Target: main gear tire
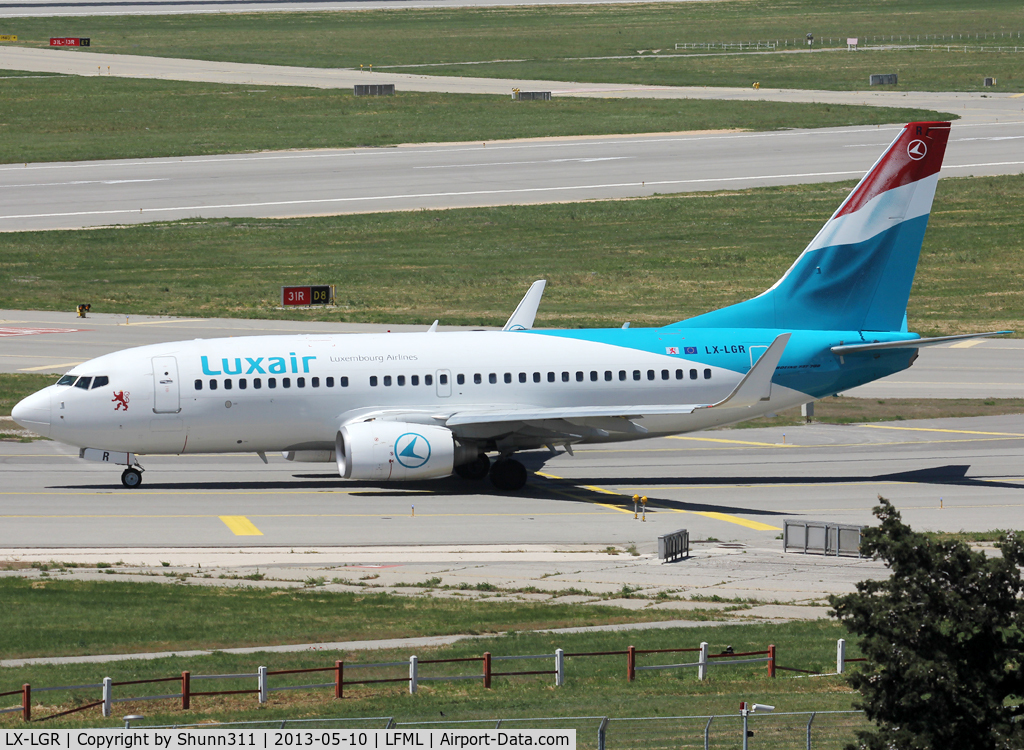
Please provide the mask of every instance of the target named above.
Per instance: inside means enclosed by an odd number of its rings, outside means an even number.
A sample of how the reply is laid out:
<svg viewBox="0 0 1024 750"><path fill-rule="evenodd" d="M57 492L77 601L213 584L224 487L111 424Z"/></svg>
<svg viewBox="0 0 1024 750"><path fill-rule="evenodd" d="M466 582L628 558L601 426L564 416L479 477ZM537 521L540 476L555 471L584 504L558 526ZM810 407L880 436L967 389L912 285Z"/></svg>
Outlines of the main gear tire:
<svg viewBox="0 0 1024 750"><path fill-rule="evenodd" d="M500 459L493 464L490 471L490 478L493 485L497 490L505 492L512 492L520 490L526 485L528 476L527 470L523 464L513 459Z"/></svg>
<svg viewBox="0 0 1024 750"><path fill-rule="evenodd" d="M463 464L455 467L454 471L460 477L467 480L473 480L477 481L486 478L491 470L491 463L489 457L484 453L480 453L473 462Z"/></svg>

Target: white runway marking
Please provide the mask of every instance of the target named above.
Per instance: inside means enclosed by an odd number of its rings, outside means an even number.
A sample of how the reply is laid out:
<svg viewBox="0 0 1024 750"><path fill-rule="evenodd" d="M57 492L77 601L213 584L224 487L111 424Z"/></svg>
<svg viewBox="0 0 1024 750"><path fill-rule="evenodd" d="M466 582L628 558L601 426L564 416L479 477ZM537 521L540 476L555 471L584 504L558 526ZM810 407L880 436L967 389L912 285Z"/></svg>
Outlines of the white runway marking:
<svg viewBox="0 0 1024 750"><path fill-rule="evenodd" d="M504 162L474 163L413 167L413 169L427 170L436 169L469 168L482 167L508 166L541 164L553 164L569 162L577 162L586 163L619 160L630 159L635 157L618 156L616 157L587 157L567 158L543 160L533 160Z"/></svg>
<svg viewBox="0 0 1024 750"><path fill-rule="evenodd" d="M147 179L130 179L108 180L84 180L63 182L43 183L30 183L6 185L0 185L1 189L19 188L48 187L98 184L113 185L129 183L143 183L163 181L167 181L171 178L149 178Z"/></svg>
<svg viewBox="0 0 1024 750"><path fill-rule="evenodd" d="M11 219L48 218L164 212L268 207L273 206L291 206L407 199L509 195L519 195L527 193L545 193L575 190L596 190L629 187L679 185L730 182L750 180L794 179L851 175L856 176L863 174L862 170L844 170L846 171L705 178L700 179L615 183L510 189L365 196L227 204L181 206L132 209L115 209L99 211L62 212L0 216L0 220Z"/></svg>

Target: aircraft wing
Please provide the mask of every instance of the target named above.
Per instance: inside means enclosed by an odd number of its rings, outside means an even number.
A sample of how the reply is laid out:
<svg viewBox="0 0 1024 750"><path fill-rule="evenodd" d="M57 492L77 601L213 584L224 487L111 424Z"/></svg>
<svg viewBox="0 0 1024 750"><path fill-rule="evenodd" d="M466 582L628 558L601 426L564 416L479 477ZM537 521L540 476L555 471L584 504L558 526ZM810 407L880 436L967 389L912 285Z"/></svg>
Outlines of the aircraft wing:
<svg viewBox="0 0 1024 750"><path fill-rule="evenodd" d="M479 434L481 428L489 427L499 431L514 431L513 422L567 434L574 434L574 427L604 433L612 432L647 433L646 429L634 421L647 416L685 415L707 408L734 409L749 408L770 397L771 380L791 335L787 333L779 335L727 397L714 404L668 404L567 407L532 407L458 411L447 417L444 423L458 433L469 427L477 428L472 431Z"/></svg>
<svg viewBox="0 0 1024 750"><path fill-rule="evenodd" d="M605 406L551 407L531 405L507 406L500 409L471 408L444 413L433 409L400 410L367 408L352 411L343 416L342 424L371 419L391 420L445 425L461 438L481 439L515 435L540 439L570 440L619 433L646 434L647 429L635 421L644 417L663 416L684 416L702 409L748 409L769 398L772 378L792 334L786 333L778 336L725 399L711 404L628 404Z"/></svg>
<svg viewBox="0 0 1024 750"><path fill-rule="evenodd" d="M857 353L893 349L907 349L938 345L951 342L1013 333L1013 331L1005 330L1003 331L965 334L926 338L909 339L890 342L878 342L835 346L830 348L835 355L842 356Z"/></svg>

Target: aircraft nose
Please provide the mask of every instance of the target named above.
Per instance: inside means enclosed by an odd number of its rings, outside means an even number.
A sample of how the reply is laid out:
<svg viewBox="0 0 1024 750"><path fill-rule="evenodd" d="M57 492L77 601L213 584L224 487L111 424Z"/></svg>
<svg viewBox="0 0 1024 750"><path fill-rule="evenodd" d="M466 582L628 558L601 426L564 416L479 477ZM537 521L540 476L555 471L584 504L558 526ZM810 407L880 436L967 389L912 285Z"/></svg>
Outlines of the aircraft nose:
<svg viewBox="0 0 1024 750"><path fill-rule="evenodd" d="M11 414L14 421L24 428L43 436L49 436L51 421L50 393L44 391L40 391L29 396L22 400L13 407Z"/></svg>

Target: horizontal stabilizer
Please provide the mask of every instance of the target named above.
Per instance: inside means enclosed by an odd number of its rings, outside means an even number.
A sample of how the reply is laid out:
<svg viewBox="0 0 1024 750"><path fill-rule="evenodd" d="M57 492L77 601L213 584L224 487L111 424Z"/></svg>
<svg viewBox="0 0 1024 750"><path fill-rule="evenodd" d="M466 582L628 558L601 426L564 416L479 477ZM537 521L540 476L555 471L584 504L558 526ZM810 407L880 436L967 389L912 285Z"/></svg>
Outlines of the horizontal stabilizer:
<svg viewBox="0 0 1024 750"><path fill-rule="evenodd" d="M717 403L705 408L736 408L753 406L770 397L772 378L791 336L790 332L779 335L751 368L729 396Z"/></svg>
<svg viewBox="0 0 1024 750"><path fill-rule="evenodd" d="M842 345L831 347L831 351L838 356L843 356L856 353L895 349L906 349L917 348L964 340L1010 334L1014 331L1005 330L1001 331L924 338L908 339L899 341L866 343L862 344Z"/></svg>
<svg viewBox="0 0 1024 750"><path fill-rule="evenodd" d="M528 330L533 327L535 319L546 285L546 280L537 280L531 286L503 328L502 331L517 331Z"/></svg>

